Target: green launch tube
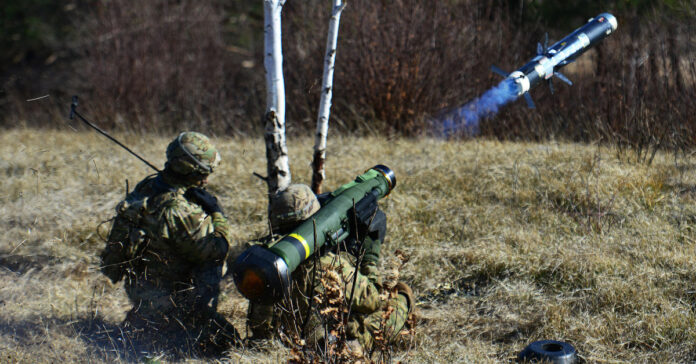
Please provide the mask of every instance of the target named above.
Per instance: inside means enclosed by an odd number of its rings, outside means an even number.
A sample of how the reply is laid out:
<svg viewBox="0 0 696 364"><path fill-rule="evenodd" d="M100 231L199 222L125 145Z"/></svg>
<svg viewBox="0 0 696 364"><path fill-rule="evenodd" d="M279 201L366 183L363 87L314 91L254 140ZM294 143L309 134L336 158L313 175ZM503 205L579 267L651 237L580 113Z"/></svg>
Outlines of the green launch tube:
<svg viewBox="0 0 696 364"><path fill-rule="evenodd" d="M238 257L232 269L234 280L240 292L253 302L264 303L276 302L289 292L291 281L290 275L298 266L326 244L337 244L355 232L355 228L353 206L359 211L359 206L374 203L389 194L396 184L396 179L392 170L382 165L377 165L364 173L351 182L342 186L331 194L331 198L321 209L276 243L267 247L257 245L248 249Z"/></svg>

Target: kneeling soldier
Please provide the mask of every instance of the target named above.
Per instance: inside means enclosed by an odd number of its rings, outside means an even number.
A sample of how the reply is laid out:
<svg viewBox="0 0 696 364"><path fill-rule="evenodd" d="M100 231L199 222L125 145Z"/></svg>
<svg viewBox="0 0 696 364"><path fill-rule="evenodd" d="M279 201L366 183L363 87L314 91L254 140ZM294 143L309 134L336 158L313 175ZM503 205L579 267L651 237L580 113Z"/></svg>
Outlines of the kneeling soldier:
<svg viewBox="0 0 696 364"><path fill-rule="evenodd" d="M182 339L206 351L212 348L221 348L237 340L238 336L233 326L217 312L220 281L226 270L225 262L230 248L230 228L216 197L203 189L220 160L219 153L206 136L195 132L183 132L169 144L166 152L167 160L164 170L141 181L116 208L117 214L109 234L107 246L102 253L102 272L115 283L123 278L126 292L133 306L127 316L125 324L136 329L175 339Z"/></svg>
<svg viewBox="0 0 696 364"><path fill-rule="evenodd" d="M325 340L327 317L318 312L343 300L351 313L345 327L345 333L351 347L355 348L356 340L364 349L371 350L377 336L388 342L392 342L406 325L409 314L414 308L413 293L405 283L399 283L389 289L383 286L380 272L378 268L381 246L386 234L386 215L379 209L369 223L369 228L362 244L362 250L354 248L360 244L349 242L340 244L340 249L331 248L318 251L318 259L307 259L292 274L293 283L290 302L281 302L275 306L251 303L248 314L248 324L253 340L272 338L281 326L286 330L298 330L304 333L304 339L311 345L320 345ZM269 236L256 243L269 244L290 232L320 209L320 202L307 185L292 185L270 199L269 216L272 227L279 236Z"/></svg>

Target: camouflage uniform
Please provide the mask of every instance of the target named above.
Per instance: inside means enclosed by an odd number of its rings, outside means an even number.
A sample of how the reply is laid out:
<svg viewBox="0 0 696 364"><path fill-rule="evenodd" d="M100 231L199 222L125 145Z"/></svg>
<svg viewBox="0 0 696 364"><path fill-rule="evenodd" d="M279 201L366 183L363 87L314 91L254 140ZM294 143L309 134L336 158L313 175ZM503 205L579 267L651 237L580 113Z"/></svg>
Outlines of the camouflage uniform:
<svg viewBox="0 0 696 364"><path fill-rule="evenodd" d="M203 343L216 335L224 335L224 342L237 337L234 328L216 312L220 281L226 269L225 262L230 246L230 227L218 204L216 211L206 211L206 205L190 196L191 188L207 177L219 162L219 155L207 138L201 134L189 132L180 134L167 148L167 163L163 171L140 182L117 207L117 215L110 233L107 246L102 254L103 272L115 282L123 278L126 292L133 305L126 321L137 328L183 333L185 338Z"/></svg>
<svg viewBox="0 0 696 364"><path fill-rule="evenodd" d="M272 337L280 325L289 330L299 329L305 333L304 338L309 344L316 344L325 339L325 329L322 322L332 321L343 322L342 316L348 312L332 311L331 306L344 306L344 311L349 307L351 312L346 323L345 332L348 339L357 339L364 348L371 349L377 336L389 343L394 340L405 324L413 304L410 300L410 289L405 293L383 289L381 278L378 268L380 248L386 232L386 215L379 209L362 244L365 250L360 267L356 269L358 254L350 249L321 251L318 259L309 259L300 265L292 274L293 287L290 301L272 305L250 304L248 315L248 325L254 339L266 339ZM301 185L292 185L280 195L272 197L269 209L269 218L273 227L279 227L282 232L287 232L319 210L319 203L308 187ZM266 237L255 244L269 244L273 238ZM307 317L307 323L304 328L297 328L298 324L304 322ZM334 312L334 317L326 316L325 312ZM313 296L314 302L310 302L308 295ZM311 304L312 314L307 316ZM344 246L356 245L348 242Z"/></svg>

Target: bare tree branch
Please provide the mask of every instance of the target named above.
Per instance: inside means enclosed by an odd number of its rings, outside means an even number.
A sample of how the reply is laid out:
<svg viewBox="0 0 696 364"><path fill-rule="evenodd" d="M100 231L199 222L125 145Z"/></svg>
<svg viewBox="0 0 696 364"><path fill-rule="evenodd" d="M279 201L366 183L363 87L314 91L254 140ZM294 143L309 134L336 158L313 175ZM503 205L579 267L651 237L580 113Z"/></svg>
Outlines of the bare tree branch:
<svg viewBox="0 0 696 364"><path fill-rule="evenodd" d="M317 125L315 138L314 155L312 165L313 169L312 182L312 190L317 194L321 193L321 185L325 177L325 171L324 166L326 155L326 142L328 131L331 102L332 97L333 77L337 43L339 25L341 12L345 8L345 4L343 0L334 0L334 3L330 20L326 46L326 50L322 83L322 90L320 98L320 105L318 113Z"/></svg>
<svg viewBox="0 0 696 364"><path fill-rule="evenodd" d="M281 13L285 0L264 0L264 36L265 52L264 63L266 72L267 102L266 114L264 120L265 126L264 137L266 145L267 167L267 181L269 194L271 195L283 190L290 185L291 177L285 135L285 94L282 64L281 29Z"/></svg>

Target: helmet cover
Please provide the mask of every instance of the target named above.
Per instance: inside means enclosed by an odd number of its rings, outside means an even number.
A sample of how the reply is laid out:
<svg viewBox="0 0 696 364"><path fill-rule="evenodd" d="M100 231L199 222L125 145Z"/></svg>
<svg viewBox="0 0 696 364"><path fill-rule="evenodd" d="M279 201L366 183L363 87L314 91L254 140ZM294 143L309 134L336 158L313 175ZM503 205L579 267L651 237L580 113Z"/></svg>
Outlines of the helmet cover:
<svg viewBox="0 0 696 364"><path fill-rule="evenodd" d="M321 206L317 198L308 185L300 184L293 184L283 191L280 192L271 197L269 205L269 218L273 228L284 230L295 227L299 223L307 219L319 210Z"/></svg>
<svg viewBox="0 0 696 364"><path fill-rule="evenodd" d="M220 162L221 158L217 150L207 136L197 132L182 132L168 145L166 153L168 167L174 172L181 175L188 175L194 173L205 175L211 174Z"/></svg>

